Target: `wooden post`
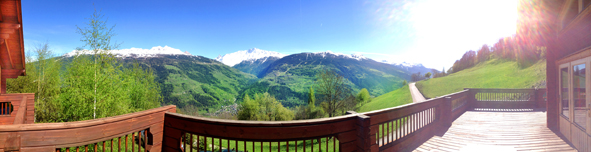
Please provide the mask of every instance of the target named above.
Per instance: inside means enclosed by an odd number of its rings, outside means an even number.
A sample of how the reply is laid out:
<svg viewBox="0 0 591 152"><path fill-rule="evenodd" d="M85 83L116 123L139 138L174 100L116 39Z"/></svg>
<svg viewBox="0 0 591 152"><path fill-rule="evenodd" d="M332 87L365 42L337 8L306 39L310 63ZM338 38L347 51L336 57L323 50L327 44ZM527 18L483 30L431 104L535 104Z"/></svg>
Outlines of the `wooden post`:
<svg viewBox="0 0 591 152"><path fill-rule="evenodd" d="M556 66L556 59L560 53L560 47L557 43L556 37L550 37L547 47L546 62L547 62L546 67L546 76L547 100L546 105L547 113L546 111L547 119L547 124L546 122L548 128L555 131L559 131L559 103L558 98L557 98L559 85L558 87L558 70Z"/></svg>
<svg viewBox="0 0 591 152"><path fill-rule="evenodd" d="M453 120L452 111L452 98L450 97L445 97L443 103L441 107L441 115L440 115L442 122L442 126L447 128L451 126Z"/></svg>
<svg viewBox="0 0 591 152"><path fill-rule="evenodd" d="M376 143L376 134L378 127L370 128L370 117L365 115L358 114L354 112L346 112L352 114L357 114L357 120L358 118L357 125L357 140L358 150L356 151L365 152L376 152L380 149Z"/></svg>
<svg viewBox="0 0 591 152"><path fill-rule="evenodd" d="M466 97L467 103L467 107L466 111L469 110L474 110L472 109L476 108L476 98L475 96L477 92L475 91L477 90L466 88L463 89L465 90L469 90L467 94L468 96Z"/></svg>

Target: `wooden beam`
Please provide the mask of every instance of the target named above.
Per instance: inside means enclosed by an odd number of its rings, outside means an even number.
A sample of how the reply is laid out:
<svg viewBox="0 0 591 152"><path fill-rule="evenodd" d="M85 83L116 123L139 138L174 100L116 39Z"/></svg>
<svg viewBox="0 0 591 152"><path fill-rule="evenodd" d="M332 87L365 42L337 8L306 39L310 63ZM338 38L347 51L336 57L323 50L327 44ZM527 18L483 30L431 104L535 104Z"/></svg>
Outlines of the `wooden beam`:
<svg viewBox="0 0 591 152"><path fill-rule="evenodd" d="M5 44L8 55L8 56L10 63L11 68L14 69L15 67L14 68L14 64L10 51L9 46L6 39L4 39L4 44Z"/></svg>
<svg viewBox="0 0 591 152"><path fill-rule="evenodd" d="M0 23L0 28L5 29L3 28L18 29L22 26L20 24L12 23Z"/></svg>
<svg viewBox="0 0 591 152"><path fill-rule="evenodd" d="M18 76L23 76L23 73L25 73L25 69L2 69L1 72L1 78L18 78Z"/></svg>

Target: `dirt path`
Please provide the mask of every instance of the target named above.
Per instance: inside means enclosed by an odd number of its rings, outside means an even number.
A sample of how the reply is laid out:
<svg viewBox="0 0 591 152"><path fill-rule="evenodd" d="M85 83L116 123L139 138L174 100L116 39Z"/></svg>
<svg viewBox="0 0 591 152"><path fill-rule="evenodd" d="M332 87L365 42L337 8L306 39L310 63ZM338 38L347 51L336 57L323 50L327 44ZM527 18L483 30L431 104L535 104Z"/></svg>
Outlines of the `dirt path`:
<svg viewBox="0 0 591 152"><path fill-rule="evenodd" d="M415 84L416 83L411 83L410 82L409 87L413 101L414 102L421 102L426 100L425 98L416 87Z"/></svg>

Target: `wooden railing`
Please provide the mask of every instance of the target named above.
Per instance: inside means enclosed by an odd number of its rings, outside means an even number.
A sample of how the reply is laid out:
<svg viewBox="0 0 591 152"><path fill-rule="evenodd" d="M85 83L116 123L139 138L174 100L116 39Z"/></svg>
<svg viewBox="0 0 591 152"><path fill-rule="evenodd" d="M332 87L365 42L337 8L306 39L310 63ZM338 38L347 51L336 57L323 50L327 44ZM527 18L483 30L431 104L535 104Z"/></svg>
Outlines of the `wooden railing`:
<svg viewBox="0 0 591 152"><path fill-rule="evenodd" d="M473 108L482 109L526 109L541 108L545 108L545 101L544 96L546 89L542 88L543 89L468 89L472 94L474 101L472 105Z"/></svg>
<svg viewBox="0 0 591 152"><path fill-rule="evenodd" d="M357 115L348 115L330 118L299 121L248 121L226 120L195 117L173 113L166 113L164 127L164 142L163 151L213 151L220 151L225 148L234 151L319 151L346 151L350 149L356 149L358 137L356 124L361 120Z"/></svg>
<svg viewBox="0 0 591 152"><path fill-rule="evenodd" d="M411 151L434 135L438 135L447 130L454 120L459 117L465 112L477 108L487 108L491 109L506 108L538 108L543 106L543 95L546 89L466 89L466 90L421 102L415 103L363 113L348 112L348 115L329 118L293 121L248 121L215 119L189 116L175 113L176 106L168 106L125 115L86 121L61 123L3 125L0 129L0 151L121 151L223 151L242 152L275 151L373 151Z"/></svg>
<svg viewBox="0 0 591 152"><path fill-rule="evenodd" d="M90 149L95 149L99 151L124 150L124 146L120 146L121 141L125 143L125 136L131 137L131 141L124 145L129 145L129 150L140 151L160 151L162 144L164 116L166 112L176 112L176 106L167 106L134 113L111 117L92 120L74 122L58 123L23 124L7 125L0 126L0 151L74 151ZM138 132L143 135L138 137ZM141 138L140 141L135 139Z"/></svg>

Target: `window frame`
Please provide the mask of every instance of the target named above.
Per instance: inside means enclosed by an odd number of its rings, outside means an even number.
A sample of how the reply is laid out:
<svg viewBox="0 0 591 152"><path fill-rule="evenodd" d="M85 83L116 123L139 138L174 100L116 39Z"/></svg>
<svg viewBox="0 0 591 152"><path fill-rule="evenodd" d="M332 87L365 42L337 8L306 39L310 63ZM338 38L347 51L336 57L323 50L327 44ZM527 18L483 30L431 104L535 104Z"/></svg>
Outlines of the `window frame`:
<svg viewBox="0 0 591 152"><path fill-rule="evenodd" d="M585 117L585 124L580 125L576 122L575 111L574 90L574 84L573 86L574 81L573 79L574 71L573 67L581 64L585 65L585 88L586 86L585 93L585 105L587 105L590 101L589 93L590 93L589 87L591 84L589 81L590 80L589 76L589 72L590 73L588 69L590 64L588 63L591 61L591 57L587 57L585 58L576 60L569 63L569 71L569 109L570 117L569 121L576 126L582 130L586 131L586 127L587 129L589 127L588 123L589 119L587 115L587 117ZM584 125L586 126L581 126Z"/></svg>
<svg viewBox="0 0 591 152"><path fill-rule="evenodd" d="M572 72L570 64L572 62L570 62L561 64L560 65L558 69L558 89L559 87L558 91L559 99L558 97L559 103L559 115L571 122L572 119L571 114L572 113L571 106L573 104L569 104L571 103L572 91L571 86L571 80L570 75L571 77ZM568 95L569 111L568 115L565 115L564 116L562 106L563 108L562 102L563 104L562 99L563 95L562 94L562 69L566 68L568 72L567 76L568 80L568 88L567 86L568 91Z"/></svg>

